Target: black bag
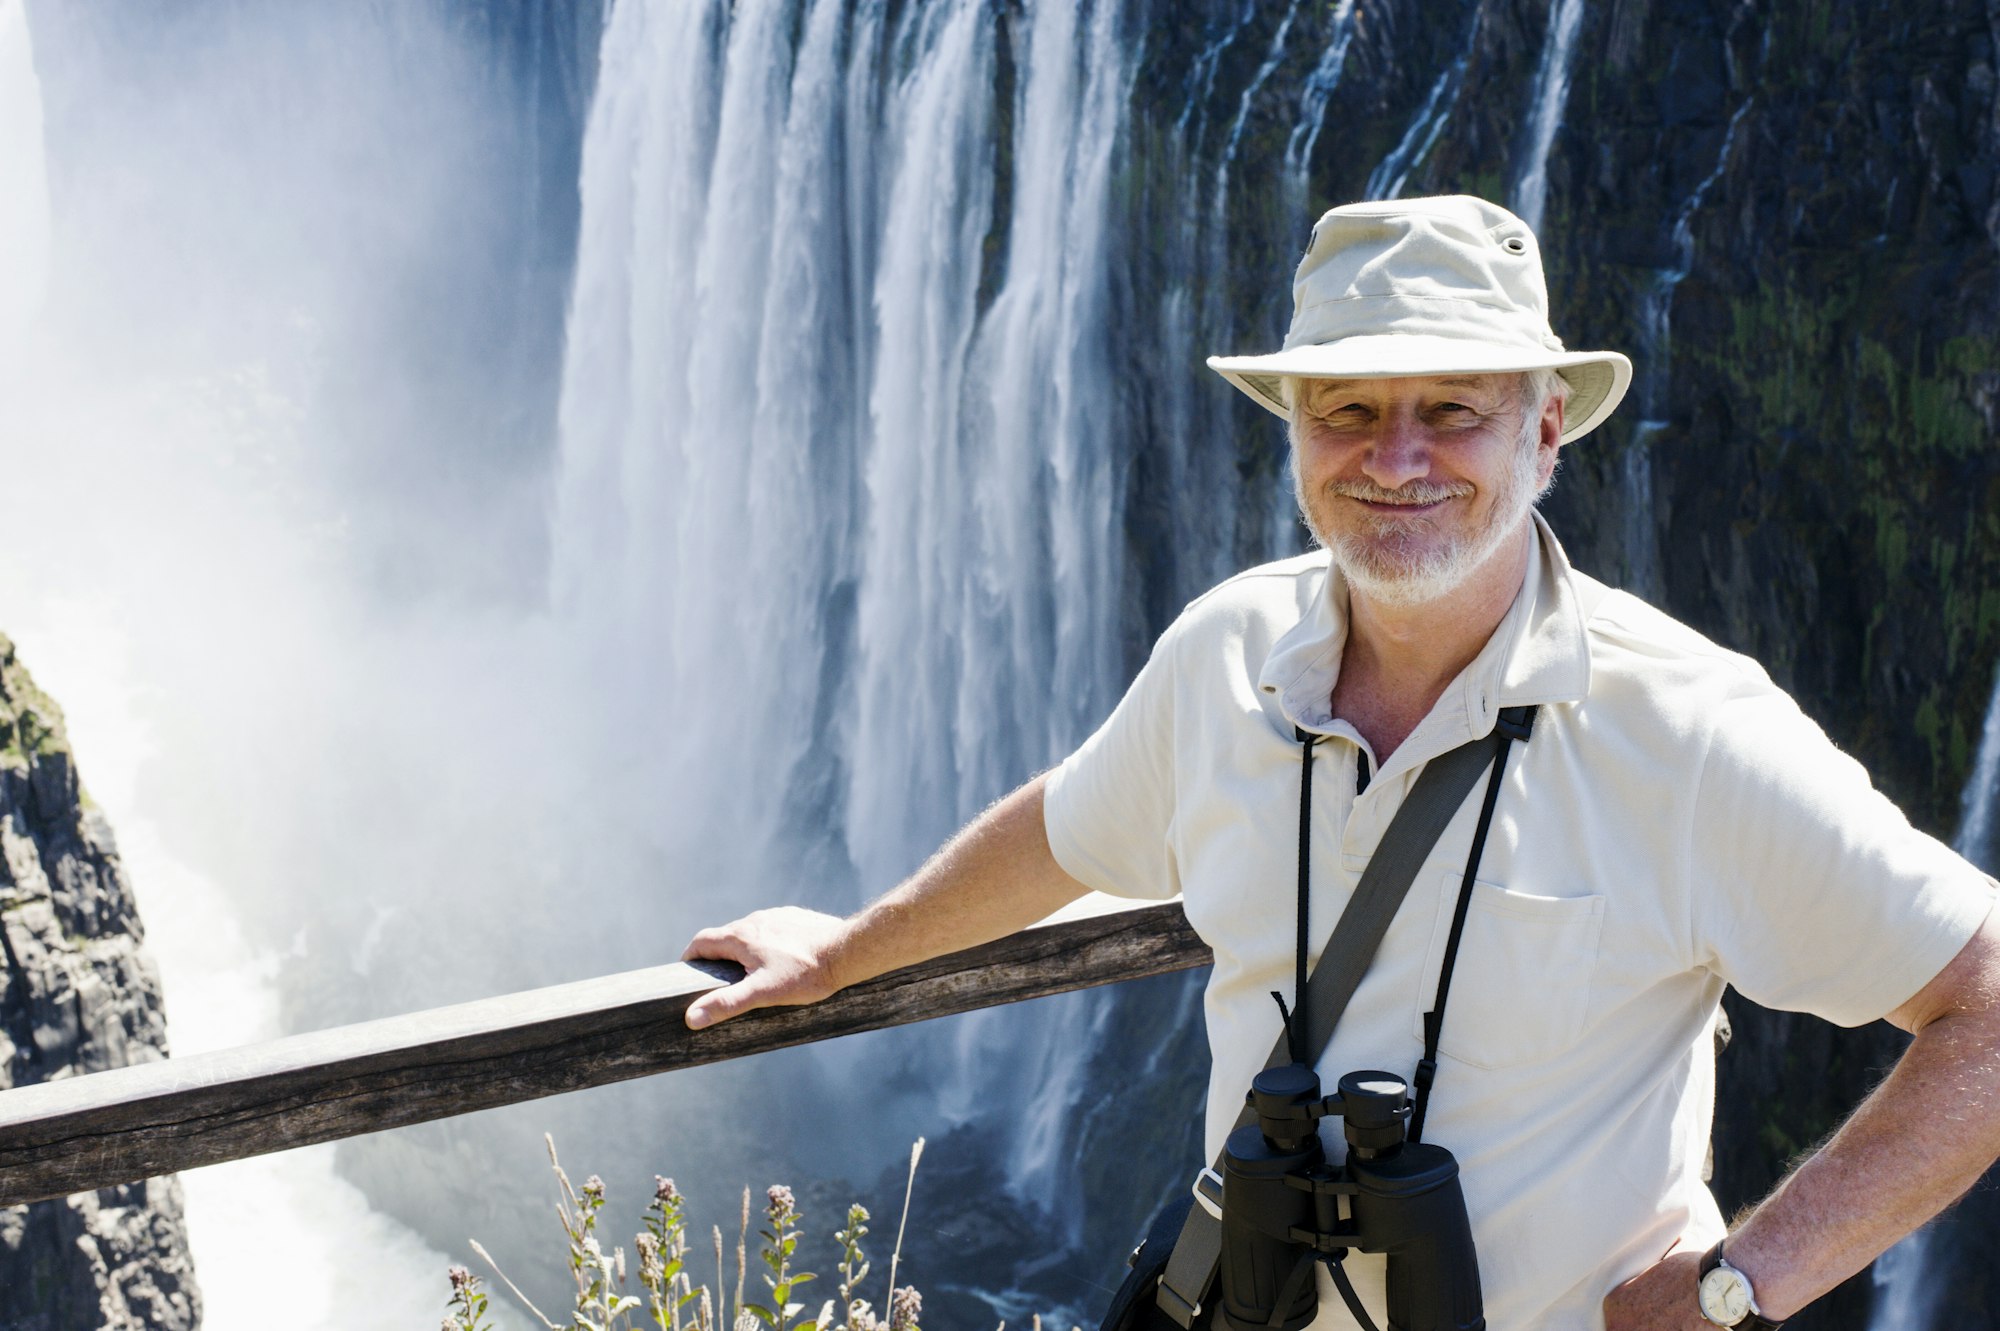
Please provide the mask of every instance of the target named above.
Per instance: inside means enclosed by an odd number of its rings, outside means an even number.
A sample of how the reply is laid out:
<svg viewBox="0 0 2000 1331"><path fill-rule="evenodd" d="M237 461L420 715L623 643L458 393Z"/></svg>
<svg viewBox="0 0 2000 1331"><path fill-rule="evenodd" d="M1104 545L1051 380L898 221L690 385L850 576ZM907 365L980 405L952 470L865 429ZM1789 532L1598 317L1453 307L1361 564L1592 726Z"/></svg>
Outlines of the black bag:
<svg viewBox="0 0 2000 1331"><path fill-rule="evenodd" d="M1098 1331L1182 1331L1157 1304L1157 1288L1193 1201L1192 1193L1185 1190L1165 1203L1149 1225L1145 1238L1131 1257L1130 1270L1117 1291ZM1198 1327L1207 1327L1211 1318L1204 1316L1196 1320Z"/></svg>

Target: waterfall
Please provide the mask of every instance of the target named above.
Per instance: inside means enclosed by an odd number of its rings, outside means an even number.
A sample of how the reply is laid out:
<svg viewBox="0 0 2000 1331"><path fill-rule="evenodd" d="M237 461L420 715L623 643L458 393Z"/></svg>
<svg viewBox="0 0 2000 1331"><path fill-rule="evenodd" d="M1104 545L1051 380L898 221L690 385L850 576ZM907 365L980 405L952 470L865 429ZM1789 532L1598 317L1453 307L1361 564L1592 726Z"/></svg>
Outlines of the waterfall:
<svg viewBox="0 0 2000 1331"><path fill-rule="evenodd" d="M1691 223L1728 164L1739 126L1753 102L1745 100L1731 116L1712 168L1678 208L1670 233L1673 261L1654 271L1640 295L1637 329L1636 379L1631 396L1636 420L1630 442L1620 460L1622 547L1627 559L1626 589L1643 598L1659 601L1662 591L1651 443L1669 425L1671 369L1671 314L1675 290L1692 269L1695 247Z"/></svg>
<svg viewBox="0 0 2000 1331"><path fill-rule="evenodd" d="M1539 233L1541 228L1547 192L1547 160L1564 114L1575 52L1575 44L1583 14L1583 0L1552 0L1546 33L1536 73L1525 134L1525 146L1510 194L1510 207Z"/></svg>
<svg viewBox="0 0 2000 1331"><path fill-rule="evenodd" d="M0 0L0 258L0 365L13 364L40 307L46 282L50 233L49 206L44 158L41 93L35 73L26 16L21 0Z"/></svg>
<svg viewBox="0 0 2000 1331"><path fill-rule="evenodd" d="M1411 174L1422 165L1441 135L1455 106L1469 57L1469 41L1465 51L1438 76L1419 111L1399 141L1371 173L1364 190L1365 198L1386 200L1399 198Z"/></svg>
<svg viewBox="0 0 2000 1331"><path fill-rule="evenodd" d="M1187 83L1188 93L1176 122L1176 133L1185 137L1191 120L1206 113L1223 57L1258 11L1258 0L1239 0L1239 4L1228 25L1199 52L1192 64ZM1197 138L1201 123L1197 121Z"/></svg>
<svg viewBox="0 0 2000 1331"><path fill-rule="evenodd" d="M2000 873L2000 849L1995 840L1995 821L2000 812L2000 668L1996 668L1994 689L1985 717L1972 771L1962 799L1960 828L1955 845L1960 854L1990 873Z"/></svg>
<svg viewBox="0 0 2000 1331"><path fill-rule="evenodd" d="M1340 0L1331 17L1333 34L1300 92L1296 119L1287 140L1284 160L1291 180L1295 199L1293 211L1303 214L1307 201L1310 161L1324 123L1326 105L1339 83L1354 32L1354 0Z"/></svg>
<svg viewBox="0 0 2000 1331"><path fill-rule="evenodd" d="M1395 146L1372 171L1364 189L1365 199L1399 199L1413 173L1421 168L1445 130L1456 107L1470 57L1476 43L1485 10L1475 6L1466 34L1459 44L1460 54L1438 74L1418 111Z"/></svg>
<svg viewBox="0 0 2000 1331"><path fill-rule="evenodd" d="M582 169L583 220L563 389L554 575L561 612L607 684L613 761L633 778L634 813L764 900L807 898L839 911L893 884L966 818L1076 744L1117 697L1123 524L1104 354L1105 193L1130 83L1117 4L1037 4L1009 20L981 0L913 6L814 0L797 17L789 0L694 5L630 0L614 9ZM1009 1103L998 1128L1019 1187L1055 1186L1071 1070L1086 1051L1056 1036L1072 1009L1058 1003L966 1020L927 1037L949 1066L925 1072L927 1111L967 1120L989 1110L990 1088L1023 1080L1047 1089L1030 1104ZM710 913L758 903L707 895ZM859 1088L882 1071L850 1067Z"/></svg>
<svg viewBox="0 0 2000 1331"><path fill-rule="evenodd" d="M1300 0L1289 0L1286 11L1269 44L1261 64L1241 93L1216 169L1216 201L1219 215L1226 194L1230 173L1236 161L1244 133L1257 97L1277 72L1284 59L1290 33L1299 16Z"/></svg>

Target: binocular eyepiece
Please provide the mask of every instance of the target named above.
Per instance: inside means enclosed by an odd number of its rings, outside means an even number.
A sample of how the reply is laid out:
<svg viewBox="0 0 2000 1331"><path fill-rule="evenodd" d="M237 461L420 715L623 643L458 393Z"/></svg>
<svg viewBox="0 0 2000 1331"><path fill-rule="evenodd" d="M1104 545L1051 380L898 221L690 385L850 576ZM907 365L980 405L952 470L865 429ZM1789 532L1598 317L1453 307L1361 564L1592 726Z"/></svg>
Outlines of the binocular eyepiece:
<svg viewBox="0 0 2000 1331"><path fill-rule="evenodd" d="M1317 1315L1316 1263L1337 1263L1350 1249L1387 1255L1388 1331L1483 1331L1485 1325L1477 1262L1455 1158L1441 1146L1405 1140L1410 1109L1408 1084L1394 1073L1355 1071L1342 1076L1335 1095L1322 1098L1315 1070L1297 1063L1260 1072L1247 1097L1258 1121L1232 1131L1224 1151L1220 1280L1224 1315L1233 1328L1302 1331ZM1329 1165L1317 1131L1320 1118L1341 1117L1348 1150L1341 1166Z"/></svg>

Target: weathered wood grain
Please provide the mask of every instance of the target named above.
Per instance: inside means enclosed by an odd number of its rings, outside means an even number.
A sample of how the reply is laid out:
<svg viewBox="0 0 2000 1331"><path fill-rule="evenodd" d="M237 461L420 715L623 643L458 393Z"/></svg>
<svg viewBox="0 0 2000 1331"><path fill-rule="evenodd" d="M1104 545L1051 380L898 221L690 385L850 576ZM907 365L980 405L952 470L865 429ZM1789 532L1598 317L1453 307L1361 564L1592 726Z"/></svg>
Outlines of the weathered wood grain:
<svg viewBox="0 0 2000 1331"><path fill-rule="evenodd" d="M0 1206L57 1197L200 1166L362 1134L818 1040L1208 964L1211 955L1188 926L1178 903L1110 907L1100 904L987 945L879 977L811 1007L763 1010L697 1033L687 1029L682 1017L691 1000L740 973L733 966L709 963L667 965L206 1054L29 1086L0 1093Z"/></svg>

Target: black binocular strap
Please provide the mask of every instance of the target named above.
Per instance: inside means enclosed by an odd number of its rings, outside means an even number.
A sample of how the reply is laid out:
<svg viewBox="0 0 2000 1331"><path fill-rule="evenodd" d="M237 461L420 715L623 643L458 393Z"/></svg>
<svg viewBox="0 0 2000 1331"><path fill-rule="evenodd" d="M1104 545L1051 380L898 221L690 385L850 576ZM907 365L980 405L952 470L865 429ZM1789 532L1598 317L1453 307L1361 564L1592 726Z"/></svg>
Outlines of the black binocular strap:
<svg viewBox="0 0 2000 1331"><path fill-rule="evenodd" d="M1437 1073L1436 1058L1449 989L1476 878L1503 779L1509 748L1514 740L1526 741L1531 733L1537 709L1533 706L1503 709L1496 725L1497 749L1458 894L1432 1009L1423 1016L1424 1048L1413 1082L1412 1112L1406 1136L1410 1142L1421 1142L1431 1086Z"/></svg>
<svg viewBox="0 0 2000 1331"><path fill-rule="evenodd" d="M1503 708L1495 731L1430 760L1386 829L1309 978L1265 1066L1317 1061L1425 860L1488 764L1494 766L1447 946L1446 977L1453 962L1479 858L1490 823L1508 747L1531 731L1536 707ZM1179 1327L1190 1327L1211 1292L1221 1250L1221 1222L1199 1205L1191 1208L1160 1281L1157 1304ZM1303 753L1300 815L1298 973L1305 975L1309 873L1312 756L1318 736L1299 731ZM1444 984L1427 1022L1425 1061L1435 1060L1432 1017L1441 1030ZM1255 1121L1247 1102L1235 1126Z"/></svg>

